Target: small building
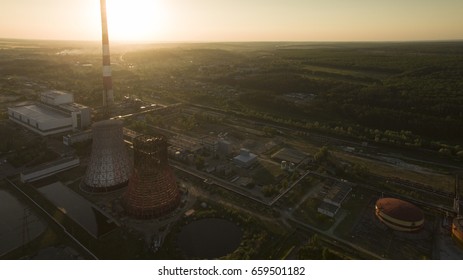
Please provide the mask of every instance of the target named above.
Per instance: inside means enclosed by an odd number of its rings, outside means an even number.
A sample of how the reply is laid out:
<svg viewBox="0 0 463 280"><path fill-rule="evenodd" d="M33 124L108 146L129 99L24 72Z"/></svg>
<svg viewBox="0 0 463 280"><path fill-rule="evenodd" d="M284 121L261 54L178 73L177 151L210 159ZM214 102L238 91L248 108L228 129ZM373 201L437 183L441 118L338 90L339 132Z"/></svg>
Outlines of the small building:
<svg viewBox="0 0 463 280"><path fill-rule="evenodd" d="M70 146L76 143L84 142L88 140L91 140L93 135L91 129L63 136L63 144L67 145L65 146Z"/></svg>
<svg viewBox="0 0 463 280"><path fill-rule="evenodd" d="M326 195L323 200L324 202L332 204L338 207L341 207L342 202L347 198L352 189L351 187L341 183L342 182L336 182L336 183L332 185L332 186Z"/></svg>
<svg viewBox="0 0 463 280"><path fill-rule="evenodd" d="M252 153L247 149L242 148L240 151L240 154L233 159L235 164L236 164L241 167L247 168L249 167L257 161L257 155L256 155Z"/></svg>
<svg viewBox="0 0 463 280"><path fill-rule="evenodd" d="M326 215L330 217L334 217L341 207L344 201L350 193L352 189L351 187L341 182L335 181L331 186L327 186L328 190L325 194L322 202L318 208L318 212Z"/></svg>
<svg viewBox="0 0 463 280"><path fill-rule="evenodd" d="M303 161L308 157L308 155L298 150L297 150L290 148L282 148L271 156L272 159L281 162L281 161L285 161L289 163L291 162L297 165L301 163Z"/></svg>
<svg viewBox="0 0 463 280"><path fill-rule="evenodd" d="M287 161L283 161L285 160L281 161L280 166L281 169L283 170L287 170L288 166L288 165Z"/></svg>
<svg viewBox="0 0 463 280"><path fill-rule="evenodd" d="M221 155L227 156L231 154L232 152L232 146L230 142L222 139L221 138L218 142L218 153Z"/></svg>
<svg viewBox="0 0 463 280"><path fill-rule="evenodd" d="M233 173L233 168L232 164L228 164L228 163L226 164L221 164L217 166L216 167L216 172L225 176L228 176Z"/></svg>
<svg viewBox="0 0 463 280"><path fill-rule="evenodd" d="M332 204L326 202L322 202L318 207L317 211L322 214L326 215L332 218L336 215L340 208L339 207Z"/></svg>
<svg viewBox="0 0 463 280"><path fill-rule="evenodd" d="M199 143L197 139L183 135L177 135L173 137L170 137L168 141L169 145L179 149L179 150L183 150L192 153L196 153L202 149L202 145Z"/></svg>
<svg viewBox="0 0 463 280"><path fill-rule="evenodd" d="M218 148L218 142L216 137L206 136L207 137L202 137L199 141L205 151L207 151L213 154L214 156L217 152Z"/></svg>

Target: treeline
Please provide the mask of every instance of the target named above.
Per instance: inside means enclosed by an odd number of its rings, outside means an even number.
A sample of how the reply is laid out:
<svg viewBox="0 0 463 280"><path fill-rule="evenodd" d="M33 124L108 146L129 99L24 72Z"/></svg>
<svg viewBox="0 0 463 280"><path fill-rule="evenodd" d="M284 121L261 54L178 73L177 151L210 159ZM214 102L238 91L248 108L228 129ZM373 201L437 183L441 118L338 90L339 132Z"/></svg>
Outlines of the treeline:
<svg viewBox="0 0 463 280"><path fill-rule="evenodd" d="M463 43L451 42L447 43L395 44L380 45L371 44L339 46L321 49L287 49L273 51L273 57L250 59L249 64L254 67L252 71L233 71L213 80L212 82L237 88L243 92L238 98L236 106L244 111L257 111L289 122L298 123L305 127L318 121L323 129L335 132L347 131L349 127L360 127L357 137L381 142L386 139L394 143L430 147L439 150L449 148L431 144L440 141L458 143L462 141L463 109ZM376 135L362 132L369 129L378 130L383 134L388 130L399 134L404 130L415 136L404 141ZM315 96L310 102L291 101L284 95L295 92ZM450 149L452 154L457 154L459 149ZM266 67L258 67L260 63Z"/></svg>

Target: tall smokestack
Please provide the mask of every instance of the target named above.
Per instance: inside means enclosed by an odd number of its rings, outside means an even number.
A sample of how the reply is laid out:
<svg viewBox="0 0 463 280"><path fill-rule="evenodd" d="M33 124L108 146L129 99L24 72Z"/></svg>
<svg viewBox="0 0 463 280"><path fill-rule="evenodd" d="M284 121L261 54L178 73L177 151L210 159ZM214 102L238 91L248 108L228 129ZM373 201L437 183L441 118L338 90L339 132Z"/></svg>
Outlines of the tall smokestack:
<svg viewBox="0 0 463 280"><path fill-rule="evenodd" d="M101 13L102 29L102 39L103 61L103 83L104 87L103 94L103 106L108 107L112 105L114 100L111 71L110 59L109 42L107 21L106 8L106 0L100 0Z"/></svg>

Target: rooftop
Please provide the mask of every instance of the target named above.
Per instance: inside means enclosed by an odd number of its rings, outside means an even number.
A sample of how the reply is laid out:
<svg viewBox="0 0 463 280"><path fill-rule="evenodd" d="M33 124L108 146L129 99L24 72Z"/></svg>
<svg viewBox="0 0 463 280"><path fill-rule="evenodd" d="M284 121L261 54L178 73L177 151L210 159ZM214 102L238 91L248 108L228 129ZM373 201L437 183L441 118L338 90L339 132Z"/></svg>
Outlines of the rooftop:
<svg viewBox="0 0 463 280"><path fill-rule="evenodd" d="M341 204L350 192L352 188L341 183L337 182L336 182L331 188L325 197L325 201L329 203L331 202L337 204Z"/></svg>
<svg viewBox="0 0 463 280"><path fill-rule="evenodd" d="M63 104L59 105L59 107L68 111L75 112L81 111L83 109L88 108L87 106L76 103L69 103L67 104Z"/></svg>
<svg viewBox="0 0 463 280"><path fill-rule="evenodd" d="M307 154L297 150L289 148L282 148L277 152L272 155L271 158L276 160L292 162L296 164L298 164L302 161L307 157Z"/></svg>
<svg viewBox="0 0 463 280"><path fill-rule="evenodd" d="M26 116L31 119L33 119L40 123L50 121L69 118L69 116L65 114L55 110L52 110L44 106L36 105L28 105L26 106L17 107L11 108L15 111L21 114Z"/></svg>
<svg viewBox="0 0 463 280"><path fill-rule="evenodd" d="M258 157L255 155L256 154L243 152L238 155L239 156L234 157L235 160L243 163L247 163L252 161Z"/></svg>
<svg viewBox="0 0 463 280"><path fill-rule="evenodd" d="M43 96L49 97L51 98L65 95L69 95L72 94L67 92L56 90L49 90L51 91L47 91L40 94Z"/></svg>

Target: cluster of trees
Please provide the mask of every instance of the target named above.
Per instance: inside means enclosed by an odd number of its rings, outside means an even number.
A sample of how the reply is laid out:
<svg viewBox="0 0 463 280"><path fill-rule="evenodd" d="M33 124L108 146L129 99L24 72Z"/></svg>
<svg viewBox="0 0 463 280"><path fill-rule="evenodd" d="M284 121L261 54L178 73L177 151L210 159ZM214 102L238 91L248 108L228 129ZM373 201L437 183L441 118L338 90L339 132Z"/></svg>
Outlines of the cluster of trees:
<svg viewBox="0 0 463 280"><path fill-rule="evenodd" d="M196 116L192 116L180 115L175 121L175 125L179 128L186 131L190 130L199 125L198 124L198 123L195 117Z"/></svg>
<svg viewBox="0 0 463 280"><path fill-rule="evenodd" d="M463 44L459 43L384 45L357 45L345 46L335 49L288 49L275 51L273 57L267 57L265 64L261 59L249 59L248 63L257 67L251 72L234 71L210 82L229 85L243 90L235 104L228 106L242 110L245 114L262 117L276 121L336 134L341 134L371 141L402 145L430 148L445 154L460 155L461 149L440 145L436 141L455 142L462 140L459 127L463 127L463 95L462 91L463 85ZM293 92L312 94L316 97L310 102L300 102L288 100L284 95ZM268 68L258 67L264 63Z"/></svg>
<svg viewBox="0 0 463 280"><path fill-rule="evenodd" d="M18 149L14 150L14 152L8 155L7 160L13 165L17 167L24 166L33 166L53 160L58 158L58 155L48 149L46 143L43 141L38 140L31 142L28 146L24 146Z"/></svg>

